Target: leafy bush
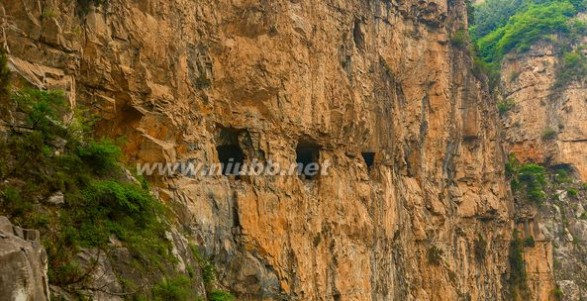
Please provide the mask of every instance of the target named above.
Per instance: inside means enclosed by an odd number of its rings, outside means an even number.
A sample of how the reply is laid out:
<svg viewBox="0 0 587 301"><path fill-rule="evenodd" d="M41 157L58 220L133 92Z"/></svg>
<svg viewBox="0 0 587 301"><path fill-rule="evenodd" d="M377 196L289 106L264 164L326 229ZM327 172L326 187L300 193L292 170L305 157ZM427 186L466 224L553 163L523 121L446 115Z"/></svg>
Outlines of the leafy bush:
<svg viewBox="0 0 587 301"><path fill-rule="evenodd" d="M518 178L521 184L526 187L526 194L529 199L536 202L540 202L543 201L545 197L544 188L546 184L546 173L545 168L539 165L530 163L529 164L525 164L520 167L518 175Z"/></svg>
<svg viewBox="0 0 587 301"><path fill-rule="evenodd" d="M78 156L87 164L90 165L93 169L99 173L103 173L114 169L118 166L118 161L121 155L121 151L119 147L114 144L111 140L105 139L97 141L91 141L86 145L77 147Z"/></svg>
<svg viewBox="0 0 587 301"><path fill-rule="evenodd" d="M523 52L529 50L531 44L541 39L544 39L546 35L556 33L568 31L568 19L578 12L571 3L564 1L540 4L532 4L512 16L504 26L498 28L479 38L478 43L483 58L489 62L498 62L507 53L514 50L518 52Z"/></svg>
<svg viewBox="0 0 587 301"><path fill-rule="evenodd" d="M524 2L523 0L488 0L474 7L474 23L470 28L473 37L477 39L484 36L497 29L504 26L508 22L509 18L521 9Z"/></svg>
<svg viewBox="0 0 587 301"><path fill-rule="evenodd" d="M156 234L160 239L164 239L164 234L156 218L161 209L160 204L146 191L135 184L121 182L110 180L93 180L77 194L68 194L69 224L75 226L79 231L74 239L84 247L98 247L107 244L110 236L115 235L123 241L129 241L138 236ZM152 245L154 249L159 249L157 245Z"/></svg>
<svg viewBox="0 0 587 301"><path fill-rule="evenodd" d="M554 179L555 183L560 184L564 183L568 183L572 181L571 176L570 178L569 171L565 168L557 168L554 172Z"/></svg>
<svg viewBox="0 0 587 301"><path fill-rule="evenodd" d="M64 93L60 91L46 91L34 89L23 89L12 94L12 99L18 104L18 110L27 115L27 127L37 131L42 134L47 138L51 138L57 135L64 135L66 130L62 123L62 119L67 110L65 106L66 102Z"/></svg>
<svg viewBox="0 0 587 301"><path fill-rule="evenodd" d="M567 52L563 54L560 65L557 69L557 81L554 85L559 88L564 87L574 81L583 80L587 77L587 58L584 57L580 51L574 51L570 52Z"/></svg>
<svg viewBox="0 0 587 301"><path fill-rule="evenodd" d="M450 38L450 41L453 46L463 49L465 49L469 43L469 38L468 34L464 29L460 29L453 33Z"/></svg>
<svg viewBox="0 0 587 301"><path fill-rule="evenodd" d="M508 99L498 102L497 106L498 110L500 116L505 116L507 112L509 112L515 105L516 104L514 100Z"/></svg>
<svg viewBox="0 0 587 301"><path fill-rule="evenodd" d="M236 300L234 296L228 292L216 290L211 292L208 295L208 300L211 301L232 301Z"/></svg>
<svg viewBox="0 0 587 301"><path fill-rule="evenodd" d="M152 291L154 300L157 301L188 301L190 296L190 289L191 281L187 277L183 276L179 276L171 279L164 279L154 287Z"/></svg>
<svg viewBox="0 0 587 301"><path fill-rule="evenodd" d="M528 199L538 203L542 202L546 196L544 190L546 183L546 169L539 165L531 163L521 164L517 161L514 155L510 155L505 167L507 177L510 178L512 190L519 190L525 187L525 194Z"/></svg>
<svg viewBox="0 0 587 301"><path fill-rule="evenodd" d="M11 216L17 215L22 215L26 213L31 211L33 206L30 202L23 201L20 190L14 187L9 186L2 191L0 191L0 203L4 209L5 212L9 212Z"/></svg>
<svg viewBox="0 0 587 301"><path fill-rule="evenodd" d="M524 241L524 246L527 247L535 247L535 241L533 237L534 236L528 236Z"/></svg>
<svg viewBox="0 0 587 301"><path fill-rule="evenodd" d="M573 188L569 188L567 191L567 195L571 197L575 197L579 194L578 193L577 189Z"/></svg>

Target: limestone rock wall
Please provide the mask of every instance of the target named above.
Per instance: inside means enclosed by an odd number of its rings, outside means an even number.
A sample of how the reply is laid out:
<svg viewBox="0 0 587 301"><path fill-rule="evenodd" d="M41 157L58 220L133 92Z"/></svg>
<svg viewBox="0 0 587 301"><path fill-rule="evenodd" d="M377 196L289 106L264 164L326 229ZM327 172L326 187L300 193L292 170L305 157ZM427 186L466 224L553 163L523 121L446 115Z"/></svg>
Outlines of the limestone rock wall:
<svg viewBox="0 0 587 301"><path fill-rule="evenodd" d="M584 281L587 267L584 259L587 254L586 240L584 238L585 218L583 214L586 198L583 184L587 179L587 155L586 151L587 135L586 119L587 115L587 87L584 81L575 81L561 87L557 85L558 69L561 63L560 54L561 49L554 43L544 41L533 45L530 51L520 55L511 53L503 63L501 71L504 97L514 104L511 110L503 114L504 132L506 151L513 153L520 162L532 162L546 166L550 174L554 175L559 167L569 171L572 178L571 183L558 183L551 178L545 202L539 206L523 198L517 200L516 213L517 228L527 236L532 236L537 242L535 247L526 248L525 256L530 287L534 300L551 300L555 297L550 293L556 290L563 294L562 300L576 300L587 298ZM567 189L574 192L575 196L568 195Z"/></svg>
<svg viewBox="0 0 587 301"><path fill-rule="evenodd" d="M574 81L565 87L557 88L557 68L561 63L558 53L559 49L551 43L540 43L533 46L529 53L520 56L512 55L504 63L502 69L502 82L504 83L505 97L515 104L511 111L507 113L504 117L507 148L520 160L546 164L551 166L562 165L568 165L575 170L580 180L587 181L587 170L585 148L587 141L587 131L585 127L587 115L585 100L587 89L584 83Z"/></svg>
<svg viewBox="0 0 587 301"><path fill-rule="evenodd" d="M49 300L49 295L47 273L47 256L44 249L41 244L38 231L24 229L12 225L6 217L0 216L0 300L13 301L42 301Z"/></svg>
<svg viewBox="0 0 587 301"><path fill-rule="evenodd" d="M327 1L173 0L110 0L109 6L82 16L76 14L75 1L47 0L13 0L0 4L1 33L10 56L10 67L27 82L42 88L59 88L68 91L72 103L88 105L105 120L97 125L100 135L126 138L125 153L129 163L190 161L219 162L216 150L223 129L234 132L247 161L270 160L285 165L296 161L296 144L309 141L320 149L319 162L331 164L329 174L310 181L292 177L155 177L161 199L175 212L178 221L213 258L219 272L219 280L243 300L497 300L506 299L507 251L511 234L511 204L503 178L503 159L494 104L482 85L470 72L471 60L464 51L450 44L450 34L466 26L464 1L386 1L332 0ZM360 153L375 152L375 165L369 170Z"/></svg>

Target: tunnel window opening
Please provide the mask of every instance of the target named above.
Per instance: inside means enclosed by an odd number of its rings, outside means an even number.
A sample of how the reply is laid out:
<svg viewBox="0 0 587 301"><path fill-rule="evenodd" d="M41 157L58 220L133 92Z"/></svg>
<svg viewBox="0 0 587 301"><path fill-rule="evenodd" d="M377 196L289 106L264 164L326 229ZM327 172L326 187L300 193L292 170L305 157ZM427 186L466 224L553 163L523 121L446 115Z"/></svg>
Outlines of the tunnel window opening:
<svg viewBox="0 0 587 301"><path fill-rule="evenodd" d="M318 145L307 143L299 143L296 149L296 157L297 171L298 175L304 179L309 179L307 180L315 179L319 173L319 157L320 149Z"/></svg>
<svg viewBox="0 0 587 301"><path fill-rule="evenodd" d="M362 155L364 161L369 171L371 170L374 164L375 160L375 153L373 152L363 152Z"/></svg>
<svg viewBox="0 0 587 301"><path fill-rule="evenodd" d="M238 140L238 132L227 129L222 129L218 138L218 144L216 148L221 168L222 175L229 176L236 176L238 180L243 167L245 157L243 151L239 145Z"/></svg>
<svg viewBox="0 0 587 301"><path fill-rule="evenodd" d="M220 161L223 175L232 175L236 176L240 175L241 170L244 163L244 155L241 149L236 145L223 145L217 147L218 156Z"/></svg>

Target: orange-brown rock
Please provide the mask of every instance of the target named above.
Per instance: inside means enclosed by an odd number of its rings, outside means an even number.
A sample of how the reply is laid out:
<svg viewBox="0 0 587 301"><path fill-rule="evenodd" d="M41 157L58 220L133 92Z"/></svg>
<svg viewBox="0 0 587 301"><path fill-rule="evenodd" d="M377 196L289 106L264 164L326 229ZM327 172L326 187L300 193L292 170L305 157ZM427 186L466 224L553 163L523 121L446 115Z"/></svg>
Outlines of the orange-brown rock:
<svg viewBox="0 0 587 301"><path fill-rule="evenodd" d="M464 51L450 44L450 34L466 24L464 1L339 1L111 0L108 11L92 11L85 17L75 16L75 1L47 0L23 0L2 2L3 26L13 70L38 87L66 89L75 103L91 106L105 118L98 126L99 134L126 138L125 154L129 163L186 160L218 162L217 147L221 130L233 131L248 163L254 158L288 164L296 161L296 144L309 141L320 149L320 163L331 163L329 174L310 181L292 177L177 177L161 179L160 191L184 228L215 259L220 281L243 300L500 300L506 299L507 250L511 233L511 206L503 176L503 159L494 104L470 71L471 60ZM375 152L375 164L369 172L360 153ZM481 253L474 250L480 236L486 242Z"/></svg>

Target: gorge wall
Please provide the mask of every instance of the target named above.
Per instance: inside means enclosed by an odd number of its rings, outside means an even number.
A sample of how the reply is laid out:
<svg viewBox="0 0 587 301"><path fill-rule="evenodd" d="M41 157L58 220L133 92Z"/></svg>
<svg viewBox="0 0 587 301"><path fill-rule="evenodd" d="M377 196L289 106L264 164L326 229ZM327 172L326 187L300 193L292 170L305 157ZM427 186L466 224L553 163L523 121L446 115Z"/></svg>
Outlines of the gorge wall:
<svg viewBox="0 0 587 301"><path fill-rule="evenodd" d="M123 139L127 164L182 161L218 162L217 148L228 136L244 152L246 162L271 160L286 166L295 161L298 144L312 145L319 150L319 163L330 164L329 173L308 181L295 177L152 177L158 197L172 211L178 228L211 258L218 271L218 280L241 300L507 300L508 248L511 240L513 207L504 178L504 161L495 105L483 84L471 72L472 61L467 52L451 43L451 36L467 26L464 1L266 1L110 0L107 5L84 14L77 11L75 1L45 0L11 0L0 3L1 40L9 56L9 66L22 85L65 90L72 106L89 108L103 119L95 125L99 135ZM361 153L375 153L374 166L367 166Z"/></svg>
<svg viewBox="0 0 587 301"><path fill-rule="evenodd" d="M587 132L585 127L587 91L583 80L575 80L563 86L560 85L560 71L563 64L560 46L553 42L542 41L533 45L531 50L523 55L512 54L505 60L501 70L504 89L504 96L514 106L502 115L505 132L506 149L522 162L538 163L546 167L549 181L544 202L537 204L522 197L516 197L516 216L517 228L527 237L532 237L537 242L534 247L526 248L525 258L528 265L528 277L534 298L538 300L549 300L552 289L558 290L562 300L579 300L587 298L586 282L587 268L584 259L587 254L585 246L587 239L587 217L585 213L586 199L584 183L587 179L585 140ZM584 40L573 47L580 50L585 44Z"/></svg>

